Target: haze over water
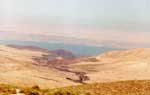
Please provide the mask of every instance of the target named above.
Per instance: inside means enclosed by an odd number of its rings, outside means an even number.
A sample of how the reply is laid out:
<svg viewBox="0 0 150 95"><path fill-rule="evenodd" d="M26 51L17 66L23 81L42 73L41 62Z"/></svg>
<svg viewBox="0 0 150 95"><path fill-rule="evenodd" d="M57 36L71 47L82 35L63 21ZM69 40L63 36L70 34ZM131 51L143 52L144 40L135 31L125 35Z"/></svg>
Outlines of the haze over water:
<svg viewBox="0 0 150 95"><path fill-rule="evenodd" d="M0 40L5 41L7 40L12 41L12 40L17 41L17 40L22 41L44 42L49 43L77 44L95 46L101 47L122 48L127 48L146 47L150 47L149 42L150 44L150 31L149 27L150 23L150 11L149 13L150 7L150 0L43 0L4 0L0 0Z"/></svg>

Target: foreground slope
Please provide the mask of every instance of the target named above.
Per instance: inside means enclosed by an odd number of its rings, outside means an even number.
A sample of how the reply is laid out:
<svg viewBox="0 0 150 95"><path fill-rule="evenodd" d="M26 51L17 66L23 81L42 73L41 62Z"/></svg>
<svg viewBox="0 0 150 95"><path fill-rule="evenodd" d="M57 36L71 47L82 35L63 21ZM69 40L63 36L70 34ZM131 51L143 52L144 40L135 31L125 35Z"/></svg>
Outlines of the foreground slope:
<svg viewBox="0 0 150 95"><path fill-rule="evenodd" d="M0 85L0 95L9 95L11 94L16 95L16 89L20 89L20 94L23 95L150 95L150 81L148 80L143 80L139 81L136 80L132 81L122 81L116 82L100 83L88 84L84 85L72 86L62 88L52 89L41 89L37 86L36 86L29 88L23 88L17 87L10 85Z"/></svg>
<svg viewBox="0 0 150 95"><path fill-rule="evenodd" d="M116 82L100 83L89 84L85 85L73 86L62 88L61 88L50 90L51 93L55 93L54 94L50 94L53 95L69 95L67 94L65 93L72 93L72 94L68 94L70 95L150 95L150 81L148 80L139 80L141 81L136 80L133 80L129 81L122 81ZM58 94L61 93L63 94Z"/></svg>

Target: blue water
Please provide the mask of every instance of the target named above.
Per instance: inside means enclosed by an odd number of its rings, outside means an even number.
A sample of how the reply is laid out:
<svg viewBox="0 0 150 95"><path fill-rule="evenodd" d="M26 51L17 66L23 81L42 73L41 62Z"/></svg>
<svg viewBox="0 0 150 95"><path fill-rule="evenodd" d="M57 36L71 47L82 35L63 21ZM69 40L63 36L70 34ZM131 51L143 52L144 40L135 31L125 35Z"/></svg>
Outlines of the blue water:
<svg viewBox="0 0 150 95"><path fill-rule="evenodd" d="M12 44L16 45L31 46L36 46L42 48L44 48L50 50L63 49L71 51L73 53L78 56L93 56L101 54L101 53L113 50L118 50L118 48L104 47L89 46L87 45L71 44L57 43L52 43L40 42L24 41L0 41L0 44Z"/></svg>

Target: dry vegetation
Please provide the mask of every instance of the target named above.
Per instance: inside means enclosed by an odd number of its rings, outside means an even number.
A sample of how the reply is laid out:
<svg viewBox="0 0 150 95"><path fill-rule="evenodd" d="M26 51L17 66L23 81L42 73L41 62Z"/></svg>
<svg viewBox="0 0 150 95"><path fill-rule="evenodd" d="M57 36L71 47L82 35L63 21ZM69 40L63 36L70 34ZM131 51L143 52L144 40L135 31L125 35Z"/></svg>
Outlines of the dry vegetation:
<svg viewBox="0 0 150 95"><path fill-rule="evenodd" d="M58 91L66 92L70 92L79 93L76 95L82 95L80 94L87 95L150 95L150 81L145 81L147 80L143 81L142 80L140 81L125 81L117 82L105 83L101 83L91 84L85 85L75 86L69 87L58 89Z"/></svg>
<svg viewBox="0 0 150 95"><path fill-rule="evenodd" d="M138 80L140 81L135 80L133 81L122 81L118 82L104 83L86 84L85 85L73 86L63 88L53 89L41 89L37 86L35 86L31 88L20 88L22 93L25 93L25 95L150 95L150 81L146 80ZM0 92L3 94L0 94L1 95L9 95L13 93L15 93L15 89L18 87L7 85L0 85Z"/></svg>

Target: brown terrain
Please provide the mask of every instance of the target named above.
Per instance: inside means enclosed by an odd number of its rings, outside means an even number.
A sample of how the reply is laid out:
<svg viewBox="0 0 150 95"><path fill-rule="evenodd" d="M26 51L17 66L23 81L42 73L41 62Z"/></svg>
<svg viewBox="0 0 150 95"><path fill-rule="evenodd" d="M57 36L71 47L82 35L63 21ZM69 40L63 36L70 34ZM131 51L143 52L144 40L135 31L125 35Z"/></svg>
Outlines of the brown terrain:
<svg viewBox="0 0 150 95"><path fill-rule="evenodd" d="M146 80L150 79L150 49L146 48L140 49L136 49L120 51L114 51L105 53L98 56L93 57L79 58L75 57L71 52L63 50L49 51L44 49L33 47L27 46L29 47L24 47L12 45L0 45L0 83L7 84L11 84L21 86L27 86L38 85L43 88L54 88L67 86L74 85L90 83L101 82L105 82L131 80Z"/></svg>

